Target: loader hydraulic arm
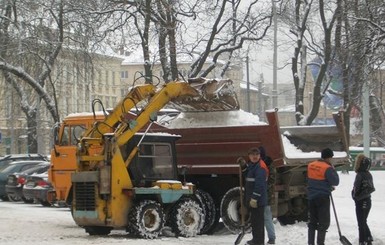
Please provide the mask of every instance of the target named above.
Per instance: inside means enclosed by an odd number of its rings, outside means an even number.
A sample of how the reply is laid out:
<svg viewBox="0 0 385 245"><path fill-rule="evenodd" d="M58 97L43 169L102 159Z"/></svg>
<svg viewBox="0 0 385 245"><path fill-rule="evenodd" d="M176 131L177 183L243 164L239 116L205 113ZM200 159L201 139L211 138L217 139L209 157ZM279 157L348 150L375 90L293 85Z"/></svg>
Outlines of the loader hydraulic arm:
<svg viewBox="0 0 385 245"><path fill-rule="evenodd" d="M218 111L239 109L239 106L232 85L232 81L228 80L208 80L202 79L189 82L179 81L170 82L158 88L152 85L141 85L134 87L122 101L116 106L112 112L103 122L96 124L81 138L80 145L78 152L80 168L91 169L100 164L108 158L107 155L117 154L116 149L128 143L131 138L149 122L151 121L155 114L170 102L176 106L179 110L190 111ZM145 98L149 100L136 118L128 117L129 110ZM129 154L128 159L122 159L128 166L133 154ZM109 152L114 150L114 153Z"/></svg>
<svg viewBox="0 0 385 245"><path fill-rule="evenodd" d="M100 138L106 133L110 132L118 122L123 122L127 121L126 114L138 103L143 100L148 98L153 95L156 91L156 87L151 84L146 84L144 85L139 85L132 88L125 97L120 103L116 105L113 111L108 115L104 121L100 122L96 122L95 125L86 131L83 136L85 137Z"/></svg>

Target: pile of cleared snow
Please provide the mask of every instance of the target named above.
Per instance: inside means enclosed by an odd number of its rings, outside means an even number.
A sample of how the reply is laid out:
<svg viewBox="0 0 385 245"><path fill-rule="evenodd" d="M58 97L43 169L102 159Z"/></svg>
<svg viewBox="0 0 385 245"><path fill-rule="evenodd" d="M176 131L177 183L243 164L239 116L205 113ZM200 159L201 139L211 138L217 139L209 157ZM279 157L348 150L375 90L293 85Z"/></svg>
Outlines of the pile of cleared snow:
<svg viewBox="0 0 385 245"><path fill-rule="evenodd" d="M259 117L251 113L246 112L242 110L237 111L228 111L206 112L181 112L176 118L172 120L168 126L170 128L177 128L200 127L217 127L228 126L251 125L256 125L267 124L259 121Z"/></svg>

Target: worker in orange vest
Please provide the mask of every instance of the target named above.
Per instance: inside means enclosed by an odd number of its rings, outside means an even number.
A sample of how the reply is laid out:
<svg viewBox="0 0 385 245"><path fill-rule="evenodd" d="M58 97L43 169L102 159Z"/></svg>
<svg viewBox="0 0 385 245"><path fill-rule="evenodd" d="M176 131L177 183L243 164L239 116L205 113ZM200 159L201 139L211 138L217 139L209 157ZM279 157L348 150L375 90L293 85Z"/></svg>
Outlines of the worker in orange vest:
<svg viewBox="0 0 385 245"><path fill-rule="evenodd" d="M315 161L310 163L307 168L308 186L307 191L309 215L308 230L308 245L315 245L315 233L317 230L317 245L324 245L326 233L330 225L330 198L331 192L339 183L339 177L334 167L331 162L334 155L332 150L328 148L321 151L321 159Z"/></svg>

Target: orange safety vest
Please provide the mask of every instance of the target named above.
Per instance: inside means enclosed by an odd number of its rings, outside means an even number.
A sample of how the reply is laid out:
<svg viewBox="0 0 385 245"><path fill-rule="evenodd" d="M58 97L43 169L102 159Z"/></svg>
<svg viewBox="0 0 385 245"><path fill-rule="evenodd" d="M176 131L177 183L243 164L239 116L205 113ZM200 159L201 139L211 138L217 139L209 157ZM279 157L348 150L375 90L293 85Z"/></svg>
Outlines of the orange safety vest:
<svg viewBox="0 0 385 245"><path fill-rule="evenodd" d="M260 160L260 165L266 172L266 180L268 179L270 172L269 174L269 169L266 164L261 158Z"/></svg>
<svg viewBox="0 0 385 245"><path fill-rule="evenodd" d="M308 165L308 177L309 179L318 180L325 180L325 173L327 170L327 169L331 167L330 165L322 161L314 161Z"/></svg>

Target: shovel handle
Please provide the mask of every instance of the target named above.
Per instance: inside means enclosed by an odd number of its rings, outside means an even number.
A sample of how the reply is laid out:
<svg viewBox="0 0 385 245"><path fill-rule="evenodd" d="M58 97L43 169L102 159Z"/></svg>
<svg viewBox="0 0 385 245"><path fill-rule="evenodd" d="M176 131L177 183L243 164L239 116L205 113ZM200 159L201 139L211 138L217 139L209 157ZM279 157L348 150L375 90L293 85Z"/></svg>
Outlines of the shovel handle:
<svg viewBox="0 0 385 245"><path fill-rule="evenodd" d="M340 237L342 236L338 220L337 215L337 214L335 206L332 194L330 194L331 201L332 205L335 218L338 230L339 235Z"/></svg>

